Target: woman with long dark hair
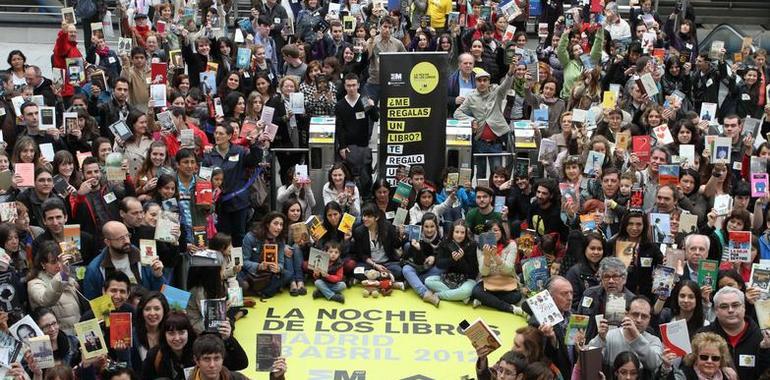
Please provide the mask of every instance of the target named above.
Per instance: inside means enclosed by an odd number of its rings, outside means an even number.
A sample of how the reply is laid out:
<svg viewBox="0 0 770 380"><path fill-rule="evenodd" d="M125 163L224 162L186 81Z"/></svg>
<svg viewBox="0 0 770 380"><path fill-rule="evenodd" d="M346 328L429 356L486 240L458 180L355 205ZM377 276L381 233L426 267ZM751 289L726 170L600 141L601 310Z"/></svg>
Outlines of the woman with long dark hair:
<svg viewBox="0 0 770 380"><path fill-rule="evenodd" d="M297 199L290 199L283 204L282 211L287 218L288 227L287 248L285 252L287 257L287 263L292 265L288 270L292 276L292 281L290 285L290 292L291 296L304 295L307 293L304 283L305 276L303 269L303 264L305 260L305 251L309 255L310 242L307 236L294 236L294 230L291 226L298 223L304 224L305 220L302 205Z"/></svg>
<svg viewBox="0 0 770 380"><path fill-rule="evenodd" d="M622 218L619 231L607 244L608 255L619 257L626 264L628 272L626 287L636 295L645 295L649 299L653 299L652 288L652 281L653 269L658 265L662 265L663 258L658 245L652 242L650 235L650 223L647 216L640 212L633 211L628 213Z"/></svg>
<svg viewBox="0 0 770 380"><path fill-rule="evenodd" d="M44 307L36 307L31 313L34 320L43 332L49 337L53 352L54 359L57 364L62 364L73 367L79 364L81 359L80 348L80 343L76 337L65 332L61 327L59 320L55 314L50 308Z"/></svg>
<svg viewBox="0 0 770 380"><path fill-rule="evenodd" d="M262 297L268 298L273 296L285 286L289 285L293 278L291 273L289 273L286 261L285 248L288 227L285 215L279 212L270 212L262 218L262 221L254 224L254 228L244 236L242 249L244 257L243 269L239 275L239 280L246 280L254 292L260 293ZM271 262L263 261L263 254L267 244L267 249L276 249L275 261ZM255 279L262 279L256 282Z"/></svg>
<svg viewBox="0 0 770 380"><path fill-rule="evenodd" d="M664 297L658 296L652 312L658 316L657 320L659 324L662 324L677 320L683 320L687 321L688 331L691 339L704 325L709 325L709 321L705 317L704 306L704 302L700 286L694 280L680 279L672 291L669 297Z"/></svg>
<svg viewBox="0 0 770 380"><path fill-rule="evenodd" d="M437 307L440 300L432 291L427 288L424 282L427 277L440 274L442 271L435 266L437 249L441 241L441 237L439 219L435 214L428 212L423 215L420 225L422 226L420 241L413 239L406 243L404 247L404 256L400 259L403 265L402 269L403 275L409 284L421 298L424 301L432 304Z"/></svg>
<svg viewBox="0 0 770 380"><path fill-rule="evenodd" d="M365 205L361 213L363 223L353 230L353 254L356 255L357 266L365 270L372 269L392 274L396 280L402 278L401 267L396 249L402 246L402 235L393 225L386 221L382 212L372 203ZM364 279L363 275L356 275L360 279Z"/></svg>
<svg viewBox="0 0 770 380"><path fill-rule="evenodd" d="M460 219L454 222L449 233L438 246L436 258L438 268L443 272L439 275L433 275L426 278L424 284L442 300L457 301L463 301L470 300L478 276L479 265L476 251L477 245L471 236L471 231L465 224L464 220Z"/></svg>
<svg viewBox="0 0 770 380"><path fill-rule="evenodd" d="M169 305L164 295L156 291L149 291L142 296L137 307L137 311L133 316L133 321L135 341L131 348L132 362L132 366L137 373L142 369L142 363L146 358L149 351L155 347L159 346L161 338L161 327L170 311Z"/></svg>
<svg viewBox="0 0 770 380"><path fill-rule="evenodd" d="M479 263L479 272L481 279L475 286L472 294L474 308L481 304L502 311L522 315L522 310L516 304L521 300L522 296L515 270L518 250L515 240L509 239L501 222L491 218L486 224L485 229L486 233L493 233L495 240L494 245L486 245L477 247L477 259Z"/></svg>
<svg viewBox="0 0 770 380"><path fill-rule="evenodd" d="M340 243L341 261L343 262L344 272L346 275L350 275L356 267L357 263L354 256L350 252L353 246L351 240L353 234L346 234L338 229L340 223L344 212L341 207L335 200L326 204L321 217L322 223L327 232L323 237L314 243L314 246L319 249L323 249L328 241L334 241Z"/></svg>
<svg viewBox="0 0 770 380"><path fill-rule="evenodd" d="M574 295L572 305L573 309L579 308L583 292L589 288L600 284L600 280L597 275L600 261L605 257L605 241L601 234L594 232L587 232L583 234L576 231L570 234L568 247L569 249L568 256L578 257L578 262L567 270L565 277L571 282Z"/></svg>

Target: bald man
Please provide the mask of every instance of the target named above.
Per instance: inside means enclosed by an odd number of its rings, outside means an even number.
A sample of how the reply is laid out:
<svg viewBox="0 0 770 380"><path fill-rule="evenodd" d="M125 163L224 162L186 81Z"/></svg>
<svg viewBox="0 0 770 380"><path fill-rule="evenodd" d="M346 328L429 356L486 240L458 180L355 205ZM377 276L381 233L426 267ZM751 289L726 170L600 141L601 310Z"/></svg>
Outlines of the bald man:
<svg viewBox="0 0 770 380"><path fill-rule="evenodd" d="M104 279L108 273L119 271L125 273L133 284L139 284L149 290L159 290L164 283L162 262L156 258L150 266L141 266L140 251L131 244L131 235L123 223L115 221L109 221L102 226L105 248L90 263L87 268L84 281L84 295L90 299L100 296L104 283Z"/></svg>

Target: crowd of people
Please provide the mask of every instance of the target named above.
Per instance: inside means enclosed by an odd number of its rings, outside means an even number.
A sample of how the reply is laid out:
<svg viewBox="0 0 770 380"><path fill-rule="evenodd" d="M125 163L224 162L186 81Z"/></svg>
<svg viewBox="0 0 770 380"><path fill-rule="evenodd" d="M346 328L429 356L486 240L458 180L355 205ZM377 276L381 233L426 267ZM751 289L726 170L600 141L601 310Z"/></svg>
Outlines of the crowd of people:
<svg viewBox="0 0 770 380"><path fill-rule="evenodd" d="M696 10L686 2L661 18L649 0L634 1L627 16L614 1L562 2L432 0L397 2L347 0L343 2L254 0L249 17L238 18L231 1L117 1L115 31L103 0L77 0L75 19L65 15L52 49L53 73L48 77L18 49L8 54L8 70L0 73L0 249L0 333L29 314L50 341L56 365L43 369L29 349L0 369L16 379L240 379L250 360L233 334L235 322L250 310L234 304L231 288L266 300L285 290L293 296L318 298L344 304L347 288L371 283L373 272L393 287L415 292L425 303L463 302L474 308L483 306L526 318L528 325L515 331L513 346L494 364L481 354L475 368L479 379L581 379L580 356L587 347L600 347L605 379L770 379L770 332L766 330L768 281L754 279L770 256L767 172L770 155L767 52L748 43L738 53L698 45ZM440 178L429 178L421 165L399 168L397 180L408 184L409 194L395 197L395 186L373 173L370 142L377 131L381 53L446 51L449 64L447 115L471 122L473 153L501 153L474 158L471 178L448 166ZM89 301L107 295L114 311L132 313L133 344L112 346L105 355L83 358L99 341L78 338L77 323L99 317ZM307 154L296 148L308 148L310 118L316 116L335 117L335 158L325 183L312 183L307 176ZM555 325L538 319L527 299L543 288L549 293L564 321ZM675 351L660 330L663 324L685 320L692 352ZM228 298L227 321L210 331L202 304ZM614 324L604 310L619 297L626 313ZM744 255L733 259L736 232L750 232ZM191 298L180 309L168 296L169 287L187 291ZM566 340L572 316L589 316L588 325ZM530 279L527 261L542 258L546 276ZM329 258L328 268L309 267L308 258L318 249ZM278 357L270 369L270 379L284 379L287 361ZM674 273L670 287L652 283L661 266ZM529 130L537 149L519 149L516 143ZM538 48L529 48L527 28L535 21ZM704 260L715 260L719 270L704 277ZM143 257L148 240L157 254L148 260ZM554 147L553 155L541 154L547 142ZM101 321L102 334L109 338L110 326Z"/></svg>

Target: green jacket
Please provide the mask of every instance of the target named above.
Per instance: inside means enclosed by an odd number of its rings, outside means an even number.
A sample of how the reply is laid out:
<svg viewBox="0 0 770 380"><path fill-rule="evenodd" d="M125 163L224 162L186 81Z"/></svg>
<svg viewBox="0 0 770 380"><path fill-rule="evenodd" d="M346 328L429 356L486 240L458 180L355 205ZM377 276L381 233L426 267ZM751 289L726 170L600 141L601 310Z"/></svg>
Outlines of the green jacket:
<svg viewBox="0 0 770 380"><path fill-rule="evenodd" d="M570 40L568 32L565 31L560 40L557 50L557 56L564 69L564 81L560 96L564 99L569 99L571 95L571 91L576 80L578 80L583 71L583 65L579 57L575 59L570 59L570 53L567 49ZM604 29L602 28L595 33L594 41L590 53L591 59L594 65L599 65L601 61L604 42Z"/></svg>

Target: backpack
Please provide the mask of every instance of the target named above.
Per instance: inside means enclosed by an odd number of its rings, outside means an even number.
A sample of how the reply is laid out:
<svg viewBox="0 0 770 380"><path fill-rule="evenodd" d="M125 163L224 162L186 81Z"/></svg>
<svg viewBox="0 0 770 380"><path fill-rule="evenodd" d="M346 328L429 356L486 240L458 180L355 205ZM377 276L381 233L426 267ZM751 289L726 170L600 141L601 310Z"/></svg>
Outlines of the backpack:
<svg viewBox="0 0 770 380"><path fill-rule="evenodd" d="M74 10L75 14L79 20L83 21L84 20L90 19L95 16L97 12L97 8L93 0L78 0L75 6Z"/></svg>

